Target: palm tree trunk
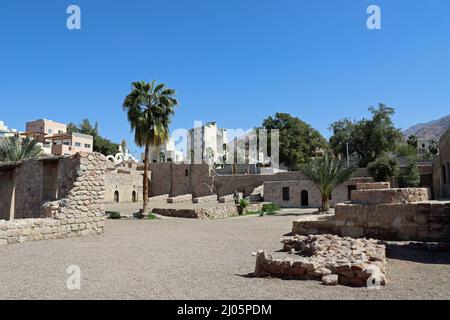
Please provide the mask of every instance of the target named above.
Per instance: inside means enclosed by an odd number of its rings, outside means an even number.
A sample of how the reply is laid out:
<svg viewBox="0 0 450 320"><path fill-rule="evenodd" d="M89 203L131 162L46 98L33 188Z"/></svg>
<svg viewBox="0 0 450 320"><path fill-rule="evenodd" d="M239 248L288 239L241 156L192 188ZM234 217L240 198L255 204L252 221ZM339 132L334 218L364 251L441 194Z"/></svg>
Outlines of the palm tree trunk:
<svg viewBox="0 0 450 320"><path fill-rule="evenodd" d="M144 167L143 184L143 213L144 215L147 211L148 207L148 176L149 160L148 156L149 146L147 143L145 147L144 163Z"/></svg>
<svg viewBox="0 0 450 320"><path fill-rule="evenodd" d="M329 210L329 199L328 195L324 194L322 194L322 203L321 207L319 211L323 213L328 212Z"/></svg>

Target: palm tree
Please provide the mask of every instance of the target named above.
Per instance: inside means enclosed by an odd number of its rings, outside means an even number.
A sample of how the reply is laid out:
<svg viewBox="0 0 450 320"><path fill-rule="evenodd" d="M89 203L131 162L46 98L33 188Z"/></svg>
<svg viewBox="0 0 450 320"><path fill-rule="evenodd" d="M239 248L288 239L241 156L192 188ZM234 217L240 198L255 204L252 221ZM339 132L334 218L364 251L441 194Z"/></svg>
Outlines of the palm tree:
<svg viewBox="0 0 450 320"><path fill-rule="evenodd" d="M156 80L150 83L142 82L133 82L131 93L127 95L123 103L123 108L127 113L127 117L131 127L134 132L134 142L140 147L145 147L144 160L143 191L143 212L145 215L148 207L148 176L149 160L148 155L150 146L159 146L168 140L169 134L169 126L171 117L174 113L174 107L179 104L175 98L175 90L167 88L165 84L156 84Z"/></svg>
<svg viewBox="0 0 450 320"><path fill-rule="evenodd" d="M28 138L21 140L17 137L7 137L9 138L2 139L0 143L0 162L15 162L28 159L35 159L40 157L43 153L42 147L38 145L36 141Z"/></svg>
<svg viewBox="0 0 450 320"><path fill-rule="evenodd" d="M303 165L301 171L310 179L315 183L321 194L322 198L322 203L319 212L329 212L329 201L331 194L335 187L347 180L348 180L355 169L352 167L347 167L343 161L337 160L328 154L321 157L311 159L310 161Z"/></svg>

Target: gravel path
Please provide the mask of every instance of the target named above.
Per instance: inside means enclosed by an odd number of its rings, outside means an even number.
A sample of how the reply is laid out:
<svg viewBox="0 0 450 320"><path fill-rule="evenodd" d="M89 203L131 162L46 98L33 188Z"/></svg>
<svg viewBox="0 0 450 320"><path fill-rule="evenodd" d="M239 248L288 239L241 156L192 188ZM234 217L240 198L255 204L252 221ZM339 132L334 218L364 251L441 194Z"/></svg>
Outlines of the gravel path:
<svg viewBox="0 0 450 320"><path fill-rule="evenodd" d="M254 267L255 259L251 254L259 249L276 250L281 248L279 240L282 235L289 232L294 215L287 214L283 216L258 217L254 216L232 218L224 220L204 221L185 219L166 219L141 221L131 220L107 221L105 236L35 242L0 247L0 299L113 299L279 299L450 299L450 254L415 251L395 251L395 259L388 259L388 285L381 290L341 287L325 287L314 281L290 281L275 279L264 279L248 277ZM70 265L78 265L81 269L81 290L70 291L66 287L66 268Z"/></svg>

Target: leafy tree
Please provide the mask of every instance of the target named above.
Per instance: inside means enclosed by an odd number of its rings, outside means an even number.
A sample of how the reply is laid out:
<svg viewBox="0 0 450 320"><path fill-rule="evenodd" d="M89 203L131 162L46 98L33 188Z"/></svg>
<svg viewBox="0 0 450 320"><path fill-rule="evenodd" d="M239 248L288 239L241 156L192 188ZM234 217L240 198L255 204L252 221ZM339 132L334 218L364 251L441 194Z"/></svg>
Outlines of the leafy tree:
<svg viewBox="0 0 450 320"><path fill-rule="evenodd" d="M76 132L93 136L93 151L101 153L105 155L114 155L118 153L119 149L119 145L110 141L109 139L104 138L99 135L98 123L96 122L93 127L88 119L83 119L81 123L77 125L71 122L67 126L67 132L70 133Z"/></svg>
<svg viewBox="0 0 450 320"><path fill-rule="evenodd" d="M398 143L402 140L402 134L400 130L394 127L392 117L395 113L394 109L385 105L380 103L377 108L372 107L368 108L372 115L372 119L363 119L359 121L352 121L348 119L341 120L334 123L330 127L333 131L333 135L330 139L330 144L335 154L345 157L346 144L349 143L351 149L351 153L355 155L360 159L359 164L363 168L385 153L394 152Z"/></svg>
<svg viewBox="0 0 450 320"><path fill-rule="evenodd" d="M368 169L370 173L374 178L376 182L386 182L393 178L397 176L398 172L398 166L396 161L387 155L383 155L372 162L368 164Z"/></svg>
<svg viewBox="0 0 450 320"><path fill-rule="evenodd" d="M417 155L417 148L416 148L409 144L400 144L396 146L396 149L395 154L400 157L409 157Z"/></svg>
<svg viewBox="0 0 450 320"><path fill-rule="evenodd" d="M439 145L437 141L436 140L432 140L430 143L429 147L429 151L432 156L435 157L439 154Z"/></svg>
<svg viewBox="0 0 450 320"><path fill-rule="evenodd" d="M0 143L0 162L4 162L6 163L11 162L15 162L24 160L29 159L37 159L43 155L43 149L39 146L35 140L27 138L22 140L16 137L9 137L1 140Z"/></svg>
<svg viewBox="0 0 450 320"><path fill-rule="evenodd" d="M418 140L416 136L414 135L412 135L408 137L407 144L412 147L416 149L417 151L418 145Z"/></svg>
<svg viewBox="0 0 450 320"><path fill-rule="evenodd" d="M309 158L315 156L318 149L327 149L327 143L324 137L316 130L309 125L298 118L285 113L277 113L273 116L271 116L263 120L262 127L269 130L278 129L279 131L279 151L280 163L282 163L293 170L298 170L302 164L307 162ZM271 144L268 140L269 153ZM270 140L270 135L268 135L268 139Z"/></svg>
<svg viewBox="0 0 450 320"><path fill-rule="evenodd" d="M355 129L355 123L348 118L346 118L335 122L330 125L330 130L334 131L332 136L329 141L331 150L337 155L344 157L346 157L347 153L347 142L349 149L349 155L353 155L354 153L351 142L352 142L353 133Z"/></svg>
<svg viewBox="0 0 450 320"><path fill-rule="evenodd" d="M127 117L134 134L135 143L140 147L145 147L144 156L143 195L143 213L145 214L148 207L148 186L149 150L150 146L158 146L167 141L169 137L169 126L171 117L174 113L174 108L178 103L175 97L175 90L167 88L165 84L157 84L155 80L150 83L142 81L140 82L133 82L131 93L126 96L123 104L123 108L127 113Z"/></svg>
<svg viewBox="0 0 450 320"><path fill-rule="evenodd" d="M329 200L333 190L340 184L349 179L354 170L354 167L347 167L343 161L337 160L329 155L325 155L325 156L314 158L302 165L301 170L309 179L315 183L321 194L322 198L322 203L319 209L320 212L327 212L329 209Z"/></svg>
<svg viewBox="0 0 450 320"><path fill-rule="evenodd" d="M420 172L417 165L414 157L409 157L407 166L401 169L397 177L398 182L400 188L417 187L421 186L420 185Z"/></svg>

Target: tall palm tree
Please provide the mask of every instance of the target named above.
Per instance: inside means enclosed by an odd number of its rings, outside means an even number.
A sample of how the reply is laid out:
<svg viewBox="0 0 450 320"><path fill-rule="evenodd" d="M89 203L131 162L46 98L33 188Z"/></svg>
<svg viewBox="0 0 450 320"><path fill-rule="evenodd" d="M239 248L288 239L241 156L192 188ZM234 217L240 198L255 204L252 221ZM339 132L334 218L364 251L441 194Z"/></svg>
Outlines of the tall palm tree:
<svg viewBox="0 0 450 320"><path fill-rule="evenodd" d="M324 155L324 156L312 159L301 167L301 171L312 181L313 181L321 193L322 199L322 203L319 209L320 212L325 212L329 211L329 201L331 194L335 187L347 180L348 180L355 169L352 167L347 167L343 161L337 160L329 155Z"/></svg>
<svg viewBox="0 0 450 320"><path fill-rule="evenodd" d="M15 162L28 159L35 159L40 157L43 153L43 149L38 145L36 141L28 138L21 140L16 137L9 137L1 140L0 145L0 162Z"/></svg>
<svg viewBox="0 0 450 320"><path fill-rule="evenodd" d="M134 142L140 147L145 147L144 160L143 191L143 212L145 215L148 207L148 176L149 160L148 155L150 146L158 146L167 141L169 137L169 126L171 117L174 113L174 107L178 105L175 95L175 90L167 88L165 84L157 84L154 80L150 83L142 82L133 82L131 93L126 96L123 104L123 108L127 113L127 117L131 127L134 132Z"/></svg>

